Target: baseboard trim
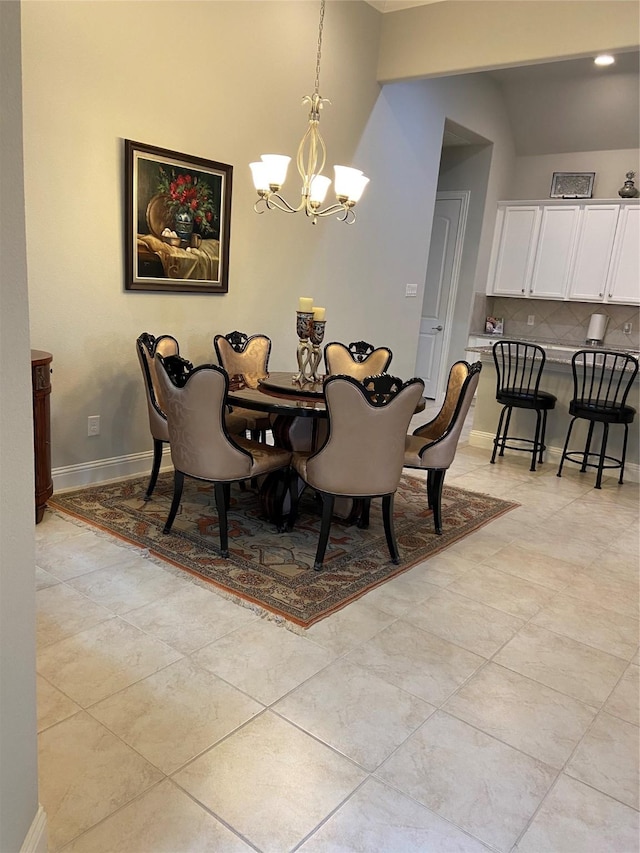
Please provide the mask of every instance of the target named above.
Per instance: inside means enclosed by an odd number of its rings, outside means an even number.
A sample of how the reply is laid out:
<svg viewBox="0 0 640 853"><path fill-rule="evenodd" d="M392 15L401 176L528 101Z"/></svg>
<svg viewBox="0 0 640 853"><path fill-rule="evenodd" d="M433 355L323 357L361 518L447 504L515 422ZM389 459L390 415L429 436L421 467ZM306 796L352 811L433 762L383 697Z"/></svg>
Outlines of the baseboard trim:
<svg viewBox="0 0 640 853"><path fill-rule="evenodd" d="M38 810L22 845L20 849L20 853L47 853L48 849L47 817L45 811L40 804Z"/></svg>
<svg viewBox="0 0 640 853"><path fill-rule="evenodd" d="M495 434L476 430L471 430L468 441L469 445L489 450L492 450ZM625 465L624 480L636 483L640 482L640 465L627 462ZM548 447L545 453L545 460L553 463L557 466L559 465L562 453L562 448L558 447ZM608 472L611 477L618 472L613 471ZM575 469L575 465L569 465L568 469ZM606 470L604 475L607 476Z"/></svg>
<svg viewBox="0 0 640 853"><path fill-rule="evenodd" d="M54 492L60 492L85 486L109 482L149 474L152 466L153 452L150 451L118 457L96 460L91 462L59 467L52 470ZM162 471L171 469L170 450L168 444L163 451Z"/></svg>

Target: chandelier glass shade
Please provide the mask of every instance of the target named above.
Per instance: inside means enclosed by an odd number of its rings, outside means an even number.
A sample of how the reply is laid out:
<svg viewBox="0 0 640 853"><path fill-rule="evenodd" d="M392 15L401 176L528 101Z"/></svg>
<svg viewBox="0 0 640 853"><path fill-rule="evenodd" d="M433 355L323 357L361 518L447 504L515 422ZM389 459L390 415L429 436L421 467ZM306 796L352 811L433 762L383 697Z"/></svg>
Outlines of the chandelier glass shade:
<svg viewBox="0 0 640 853"><path fill-rule="evenodd" d="M319 130L320 112L324 104L330 102L319 95L319 77L325 5L325 0L321 0L314 94L303 97L302 105L309 105L310 109L307 129L299 145L296 160L297 170L302 180L301 199L297 206L292 205L279 193L285 181L291 157L275 154L264 154L259 161L250 164L254 185L259 197L253 208L259 213L273 209L289 213L304 211L314 225L319 217L337 215L340 220L349 223L354 222L356 217L353 208L360 198L369 180L360 170L344 166L334 166L334 190L336 201L322 209L331 182L330 178L321 174L326 162L326 147Z"/></svg>

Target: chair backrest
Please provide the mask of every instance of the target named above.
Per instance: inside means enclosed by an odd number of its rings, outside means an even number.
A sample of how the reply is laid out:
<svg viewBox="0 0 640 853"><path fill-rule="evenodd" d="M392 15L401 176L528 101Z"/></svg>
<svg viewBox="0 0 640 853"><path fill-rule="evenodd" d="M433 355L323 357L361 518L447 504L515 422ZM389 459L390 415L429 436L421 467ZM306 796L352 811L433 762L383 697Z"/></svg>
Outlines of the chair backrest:
<svg viewBox="0 0 640 853"><path fill-rule="evenodd" d="M578 350L572 357L572 365L574 385L574 399L596 406L600 409L608 410L619 409L625 405L630 389L637 374L639 365L638 359L631 355L604 350Z"/></svg>
<svg viewBox="0 0 640 853"><path fill-rule="evenodd" d="M428 424L415 430L413 435L427 440L420 457L428 452L429 467L440 468L448 468L453 461L463 426L477 388L482 367L480 361L470 364L464 361L457 361L450 370L446 396L441 409L437 416Z"/></svg>
<svg viewBox="0 0 640 853"><path fill-rule="evenodd" d="M398 390L391 389L385 392L386 399L382 400L376 386L377 376L368 378L362 383L350 376L329 376L323 384L328 415L328 436L322 447L308 459L306 470L307 480L311 486L328 493L356 496L392 494L396 489L402 472L406 431L424 390L423 380L415 378L404 382L392 376Z"/></svg>
<svg viewBox="0 0 640 853"><path fill-rule="evenodd" d="M362 341L351 343L347 346L339 342L331 342L325 345L324 352L325 367L327 375L346 375L351 376L361 381L367 377L386 372L392 360L392 351L385 347L374 348L372 344Z"/></svg>
<svg viewBox="0 0 640 853"><path fill-rule="evenodd" d="M158 387L154 357L157 352L165 356L179 355L179 346L176 339L168 335L162 335L157 338L149 333L145 332L136 339L136 349L143 376L148 412L150 431L154 439L169 441L166 419Z"/></svg>
<svg viewBox="0 0 640 853"><path fill-rule="evenodd" d="M497 376L496 394L509 393L533 399L537 397L540 381L546 358L544 349L538 345L520 341L510 340L500 340L493 345L493 355Z"/></svg>
<svg viewBox="0 0 640 853"><path fill-rule="evenodd" d="M265 335L259 333L248 337L244 332L235 331L224 335L215 335L213 342L214 347L219 363L227 372L231 376L244 373L264 376L268 371L268 365L271 348L271 339Z"/></svg>
<svg viewBox="0 0 640 853"><path fill-rule="evenodd" d="M172 460L175 468L185 474L198 478L214 481L229 481L248 477L252 466L252 456L231 439L225 428L225 406L228 389L228 376L224 369L216 365L201 365L191 371L182 387L176 385L167 371L162 356L156 356L156 368L158 381L165 403Z"/></svg>

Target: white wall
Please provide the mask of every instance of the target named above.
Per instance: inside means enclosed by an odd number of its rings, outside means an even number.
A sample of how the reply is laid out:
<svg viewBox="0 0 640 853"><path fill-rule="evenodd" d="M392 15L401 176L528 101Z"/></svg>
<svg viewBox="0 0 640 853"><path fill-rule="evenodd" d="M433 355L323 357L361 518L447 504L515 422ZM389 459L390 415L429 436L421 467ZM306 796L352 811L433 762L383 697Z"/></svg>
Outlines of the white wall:
<svg viewBox="0 0 640 853"><path fill-rule="evenodd" d="M22 119L20 61L20 3L7 0L0 3L0 268L0 435L0 850L9 853L20 850L38 810L37 786L35 676L34 486L31 390L22 162Z"/></svg>

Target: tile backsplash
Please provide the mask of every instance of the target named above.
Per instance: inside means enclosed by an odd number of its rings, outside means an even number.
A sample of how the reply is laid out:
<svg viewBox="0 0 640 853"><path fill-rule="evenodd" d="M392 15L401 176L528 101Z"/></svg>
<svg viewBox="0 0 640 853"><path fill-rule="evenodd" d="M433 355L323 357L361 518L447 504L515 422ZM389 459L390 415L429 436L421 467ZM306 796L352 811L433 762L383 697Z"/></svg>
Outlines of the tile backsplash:
<svg viewBox="0 0 640 853"><path fill-rule="evenodd" d="M609 316L604 344L613 348L640 349L640 307L621 305L487 296L483 294L476 294L471 319L470 334L483 334L486 316L504 317L504 335L512 338L535 339L565 343L569 345L581 345L585 343L590 316L595 312ZM622 329L627 322L632 324L632 331L627 335ZM528 319L532 314L535 318L533 325L528 325Z"/></svg>

